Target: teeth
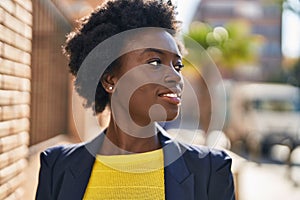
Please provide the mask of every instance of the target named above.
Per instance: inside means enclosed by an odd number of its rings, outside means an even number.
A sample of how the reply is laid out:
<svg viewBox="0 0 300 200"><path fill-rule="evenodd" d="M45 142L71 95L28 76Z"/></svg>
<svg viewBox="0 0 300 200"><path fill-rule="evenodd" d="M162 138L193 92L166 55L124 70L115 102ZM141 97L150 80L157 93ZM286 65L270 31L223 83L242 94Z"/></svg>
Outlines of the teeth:
<svg viewBox="0 0 300 200"><path fill-rule="evenodd" d="M169 93L167 94L163 94L162 96L174 98L178 97L178 95L174 93Z"/></svg>

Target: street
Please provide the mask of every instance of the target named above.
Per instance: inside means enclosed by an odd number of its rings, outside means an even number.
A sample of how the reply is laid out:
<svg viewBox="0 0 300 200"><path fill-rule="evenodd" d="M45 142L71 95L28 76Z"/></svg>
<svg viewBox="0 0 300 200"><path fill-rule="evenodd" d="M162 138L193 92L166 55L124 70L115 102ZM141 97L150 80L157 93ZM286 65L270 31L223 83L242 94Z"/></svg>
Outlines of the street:
<svg viewBox="0 0 300 200"><path fill-rule="evenodd" d="M280 200L284 199L289 200L300 200L300 185L296 186L295 183L288 178L288 168L286 165L268 164L261 164L259 165L255 163L249 162L243 166L240 172L239 181L239 200ZM299 166L293 170L294 172L293 176L295 177L297 173L298 178L300 174L300 168Z"/></svg>
<svg viewBox="0 0 300 200"><path fill-rule="evenodd" d="M287 165L276 162L267 162L265 161L259 164L249 161L240 167L238 182L239 180L239 200L280 200L284 199L291 200L300 200L300 149L299 147L292 152L291 161L293 165L290 169L288 165Z"/></svg>

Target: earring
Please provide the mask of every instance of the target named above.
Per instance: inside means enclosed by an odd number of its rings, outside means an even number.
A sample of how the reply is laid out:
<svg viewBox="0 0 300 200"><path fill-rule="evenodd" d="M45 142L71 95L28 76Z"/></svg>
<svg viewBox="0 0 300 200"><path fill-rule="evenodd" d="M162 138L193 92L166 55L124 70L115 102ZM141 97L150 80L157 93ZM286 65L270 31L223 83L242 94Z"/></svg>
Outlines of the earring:
<svg viewBox="0 0 300 200"><path fill-rule="evenodd" d="M111 90L114 88L111 86L109 86L108 89Z"/></svg>

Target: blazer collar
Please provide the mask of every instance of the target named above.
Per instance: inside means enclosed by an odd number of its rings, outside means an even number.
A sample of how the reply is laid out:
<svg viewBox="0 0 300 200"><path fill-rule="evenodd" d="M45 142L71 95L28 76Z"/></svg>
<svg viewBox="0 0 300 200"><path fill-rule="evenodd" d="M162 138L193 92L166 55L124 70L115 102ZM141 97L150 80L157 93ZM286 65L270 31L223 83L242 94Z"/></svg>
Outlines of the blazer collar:
<svg viewBox="0 0 300 200"><path fill-rule="evenodd" d="M64 173L61 187L60 192L57 199L60 200L72 199L77 200L75 199L81 200L83 197L88 183L95 159L97 153L104 138L104 134L103 132L96 137L96 138L89 142L83 143L77 147L76 147L74 151L77 151L76 159L69 161L73 163L71 163L68 169Z"/></svg>
<svg viewBox="0 0 300 200"><path fill-rule="evenodd" d="M180 145L173 141L171 141L169 137L160 133L159 134L159 138L161 143L163 147L164 154L165 170L165 185L166 199L169 200L177 199L186 200L194 200L194 176L189 172L182 154L187 150L181 147ZM70 170L67 170L64 175L61 193L58 199L82 199L89 180L95 158L96 155L102 143L105 136L104 131L95 138L91 142L85 143L81 146L81 150L75 162L70 166ZM71 195L74 198L70 198L70 193Z"/></svg>
<svg viewBox="0 0 300 200"><path fill-rule="evenodd" d="M164 169L165 179L165 190L166 200L175 200L179 199L184 200L194 200L194 175L188 170L183 154L188 150L183 147L176 141L171 141L171 139L165 135L159 134L160 140L163 146L164 153L165 171Z"/></svg>

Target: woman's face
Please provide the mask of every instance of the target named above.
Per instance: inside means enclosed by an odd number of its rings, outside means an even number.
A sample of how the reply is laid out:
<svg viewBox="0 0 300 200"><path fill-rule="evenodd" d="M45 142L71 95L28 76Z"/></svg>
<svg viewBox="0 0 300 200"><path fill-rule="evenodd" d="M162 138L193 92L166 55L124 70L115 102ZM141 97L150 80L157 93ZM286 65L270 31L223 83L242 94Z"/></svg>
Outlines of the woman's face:
<svg viewBox="0 0 300 200"><path fill-rule="evenodd" d="M137 42L146 44L146 48L140 48L123 55L120 63L121 67L116 70L114 74L116 83L123 78L120 85L122 85L123 91L118 91L118 86L114 92L130 92L131 88L133 92L130 96L129 105L129 113L134 122L141 126L145 126L154 121L167 121L175 119L178 115L181 102L181 97L183 86L183 81L181 73L182 63L182 59L176 43L173 37L165 31L154 31L156 32L140 33L134 37ZM126 48L134 48L135 42L131 43L128 43ZM128 88L128 90L124 91L124 88ZM125 96L120 95L119 98ZM123 105L126 106L126 101ZM126 76L130 78L125 79Z"/></svg>

